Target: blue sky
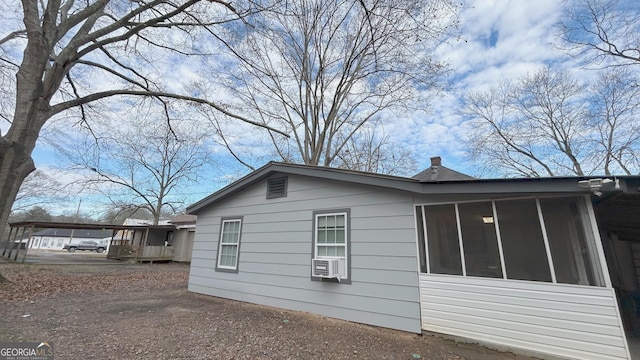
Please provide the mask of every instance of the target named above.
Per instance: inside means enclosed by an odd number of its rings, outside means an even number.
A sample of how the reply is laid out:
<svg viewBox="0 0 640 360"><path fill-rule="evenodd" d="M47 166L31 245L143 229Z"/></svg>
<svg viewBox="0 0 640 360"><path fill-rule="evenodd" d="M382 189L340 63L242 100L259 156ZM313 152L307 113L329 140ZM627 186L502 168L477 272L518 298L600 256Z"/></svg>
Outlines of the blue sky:
<svg viewBox="0 0 640 360"><path fill-rule="evenodd" d="M402 143L419 155L420 165L416 173L429 165L429 157L441 156L445 166L473 175L477 174L478 168L469 161L462 146L466 130L465 122L458 113L463 95L468 91L482 91L503 81L515 79L535 71L545 64L566 67L578 67L566 55L553 45L557 40L554 24L562 13L563 1L551 0L523 1L519 0L464 0L461 12L461 38L440 45L436 54L438 58L450 64L452 69L450 89L440 97L434 98L427 114L409 114L394 121L392 127L394 140ZM202 184L177 191L187 197L187 203L197 201L239 175L244 169L239 166L232 166L228 172L210 172ZM60 173L53 169L60 165L53 150L41 141L33 154L37 167L62 181L75 175L67 173ZM60 211L74 207L71 202L60 207ZM637 7L637 0L625 0L631 5L634 1Z"/></svg>
<svg viewBox="0 0 640 360"><path fill-rule="evenodd" d="M516 79L528 73L533 73L543 65L568 61L567 57L552 44L556 42L554 24L561 14L563 2L554 0L522 1L466 1L461 12L462 27L460 40L441 45L438 51L439 58L449 63L453 69L451 89L440 99L434 102L427 124L421 127L425 146L430 156L442 155L444 165L474 175L477 171L476 166L469 162L461 145L466 131L464 121L457 111L461 105L461 99L467 91L483 91L504 81ZM428 156L424 157L422 167L428 166Z"/></svg>

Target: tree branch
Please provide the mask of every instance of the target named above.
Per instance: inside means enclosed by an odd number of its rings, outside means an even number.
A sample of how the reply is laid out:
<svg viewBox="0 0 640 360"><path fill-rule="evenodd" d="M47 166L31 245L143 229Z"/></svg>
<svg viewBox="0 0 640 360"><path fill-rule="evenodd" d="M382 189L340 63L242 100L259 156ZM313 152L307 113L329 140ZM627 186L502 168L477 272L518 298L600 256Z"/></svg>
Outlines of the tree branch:
<svg viewBox="0 0 640 360"><path fill-rule="evenodd" d="M13 39L20 37L26 37L27 33L27 31L25 30L19 30L12 32L1 39L0 40L0 45L1 45Z"/></svg>
<svg viewBox="0 0 640 360"><path fill-rule="evenodd" d="M228 111L219 105L205 99L189 96L157 91L149 91L127 90L122 89L120 90L113 90L94 93L81 98L68 101L52 106L49 112L50 117L65 110L88 103L113 96L128 95L150 97L163 97L192 102L209 106L226 115L232 118L237 119L257 127L261 127L288 137L289 135L284 132L235 114Z"/></svg>

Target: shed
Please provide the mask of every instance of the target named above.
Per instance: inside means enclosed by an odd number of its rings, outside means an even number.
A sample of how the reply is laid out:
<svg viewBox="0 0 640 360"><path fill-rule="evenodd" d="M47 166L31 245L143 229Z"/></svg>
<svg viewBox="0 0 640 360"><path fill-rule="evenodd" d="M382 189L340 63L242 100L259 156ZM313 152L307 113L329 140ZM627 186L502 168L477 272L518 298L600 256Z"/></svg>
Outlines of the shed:
<svg viewBox="0 0 640 360"><path fill-rule="evenodd" d="M170 220L170 223L176 227L173 235L171 244L174 249L173 261L178 262L191 262L192 251L196 225L196 215L183 214L175 217Z"/></svg>
<svg viewBox="0 0 640 360"><path fill-rule="evenodd" d="M610 177L570 177L503 179L475 179L457 174L454 178L407 178L314 166L272 162L187 208L189 213L198 214L189 281L189 291L316 314L417 333L428 331L524 352L578 359L630 359L626 336L633 336L634 311L621 311L619 299L635 300L634 291L622 289L618 277L638 286L634 261L622 261L615 247L634 247L639 240L637 219L606 216L628 202L635 211L640 208L640 176Z"/></svg>

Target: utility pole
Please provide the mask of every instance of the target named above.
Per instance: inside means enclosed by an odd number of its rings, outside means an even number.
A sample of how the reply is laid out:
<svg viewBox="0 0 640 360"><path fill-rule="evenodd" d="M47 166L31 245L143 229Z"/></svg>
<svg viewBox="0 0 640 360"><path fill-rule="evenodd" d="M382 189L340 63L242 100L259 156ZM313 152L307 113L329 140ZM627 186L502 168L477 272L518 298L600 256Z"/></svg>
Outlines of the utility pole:
<svg viewBox="0 0 640 360"><path fill-rule="evenodd" d="M78 223L78 220L80 208L82 200L80 198L79 203L79 205L78 205L74 220L75 223ZM73 240L75 229L76 228L72 228L71 235L70 233L69 245L71 245Z"/></svg>

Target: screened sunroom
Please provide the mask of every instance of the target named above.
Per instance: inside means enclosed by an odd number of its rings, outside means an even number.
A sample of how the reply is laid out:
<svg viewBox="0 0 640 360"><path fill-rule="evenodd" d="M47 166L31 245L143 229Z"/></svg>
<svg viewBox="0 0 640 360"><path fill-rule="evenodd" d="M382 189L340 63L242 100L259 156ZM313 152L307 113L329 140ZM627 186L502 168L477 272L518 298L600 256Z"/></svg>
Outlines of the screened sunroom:
<svg viewBox="0 0 640 360"><path fill-rule="evenodd" d="M420 269L421 312L423 329L477 340L483 342L530 350L569 358L592 359L627 359L629 354L614 290L606 270L606 263L590 196L526 196L520 197L429 202L415 205L416 227Z"/></svg>
<svg viewBox="0 0 640 360"><path fill-rule="evenodd" d="M530 198L446 203L416 206L416 213L418 220L421 273L444 274L474 277L481 277L598 286L605 286L602 270L587 206L584 197L554 197L550 198Z"/></svg>

